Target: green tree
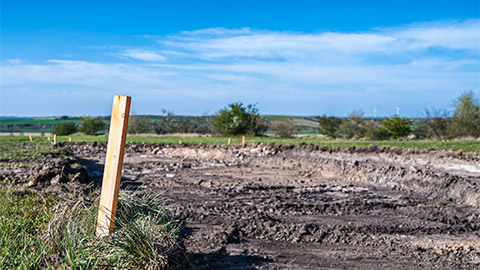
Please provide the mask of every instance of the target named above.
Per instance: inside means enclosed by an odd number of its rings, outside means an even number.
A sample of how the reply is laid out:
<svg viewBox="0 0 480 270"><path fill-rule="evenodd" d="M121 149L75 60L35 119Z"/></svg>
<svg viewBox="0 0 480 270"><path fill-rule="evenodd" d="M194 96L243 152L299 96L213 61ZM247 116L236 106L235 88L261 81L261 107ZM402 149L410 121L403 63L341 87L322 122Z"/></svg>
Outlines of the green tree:
<svg viewBox="0 0 480 270"><path fill-rule="evenodd" d="M275 122L273 125L273 129L275 134L281 138L288 138L292 137L293 134L296 129L295 125L294 125L292 120L289 118L283 120Z"/></svg>
<svg viewBox="0 0 480 270"><path fill-rule="evenodd" d="M396 115L384 120L380 123L381 127L385 129L386 133L388 134L395 139L402 137L408 136L412 131L412 130L411 126L412 122L410 119L406 118L401 118L397 115Z"/></svg>
<svg viewBox="0 0 480 270"><path fill-rule="evenodd" d="M354 110L348 115L348 119L340 124L339 131L345 138L349 139L354 137L356 138L360 138L364 137L365 133L365 125L363 117L364 114L362 110Z"/></svg>
<svg viewBox="0 0 480 270"><path fill-rule="evenodd" d="M426 119L425 124L427 128L429 134L426 136L431 137L444 138L448 137L448 131L450 123L449 114L446 110L438 109L432 107L431 109L426 108L425 111Z"/></svg>
<svg viewBox="0 0 480 270"><path fill-rule="evenodd" d="M234 135L243 134L259 135L264 133L266 131L267 127L264 122L259 113L258 109L255 105L251 104L247 105L247 107L243 107L243 103L237 102L235 103L228 104L225 108L220 110L214 117L213 125L216 132L224 134Z"/></svg>
<svg viewBox="0 0 480 270"><path fill-rule="evenodd" d="M128 128L128 133L133 134L143 134L152 132L153 128L152 124L148 119L148 118L136 115L133 115L129 117Z"/></svg>
<svg viewBox="0 0 480 270"><path fill-rule="evenodd" d="M104 121L99 117L84 117L81 124L80 131L87 135L95 135L100 131L105 128L106 125Z"/></svg>
<svg viewBox="0 0 480 270"><path fill-rule="evenodd" d="M469 91L464 93L457 99L455 103L456 107L454 112L452 116L452 123L449 129L450 134L455 137L462 137L467 136L480 137L480 105L478 96L473 93L473 91Z"/></svg>
<svg viewBox="0 0 480 270"><path fill-rule="evenodd" d="M343 119L332 116L328 117L326 115L319 117L319 130L320 134L326 135L332 138L336 138L337 136L337 132L342 122L342 120Z"/></svg>
<svg viewBox="0 0 480 270"><path fill-rule="evenodd" d="M75 133L77 130L76 124L73 122L61 122L59 123L53 127L53 133L61 136L65 135L69 135Z"/></svg>

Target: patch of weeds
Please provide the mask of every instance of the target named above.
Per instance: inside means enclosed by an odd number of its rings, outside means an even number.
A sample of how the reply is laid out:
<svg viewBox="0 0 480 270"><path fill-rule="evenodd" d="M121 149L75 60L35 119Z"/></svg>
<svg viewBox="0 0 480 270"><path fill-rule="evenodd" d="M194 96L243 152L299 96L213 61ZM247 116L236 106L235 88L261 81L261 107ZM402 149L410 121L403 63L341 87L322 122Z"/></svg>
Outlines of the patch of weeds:
<svg viewBox="0 0 480 270"><path fill-rule="evenodd" d="M67 202L60 206L49 225L48 232L48 243L53 249L53 253L59 255L60 261L55 261L56 255L46 260L45 264L68 267L74 269L110 268L127 269L181 269L185 267L186 260L183 246L180 244L178 234L181 227L180 223L172 218L162 201L155 195L144 195L138 196L130 192L120 192L115 222L115 230L111 235L100 239L95 238L96 220L99 205L86 200L74 202Z"/></svg>
<svg viewBox="0 0 480 270"><path fill-rule="evenodd" d="M34 192L17 187L11 186L0 186L0 269L40 269L39 262L42 257L49 253L49 248L40 238L41 233L45 231L52 215L51 208L55 203L53 196L39 196Z"/></svg>

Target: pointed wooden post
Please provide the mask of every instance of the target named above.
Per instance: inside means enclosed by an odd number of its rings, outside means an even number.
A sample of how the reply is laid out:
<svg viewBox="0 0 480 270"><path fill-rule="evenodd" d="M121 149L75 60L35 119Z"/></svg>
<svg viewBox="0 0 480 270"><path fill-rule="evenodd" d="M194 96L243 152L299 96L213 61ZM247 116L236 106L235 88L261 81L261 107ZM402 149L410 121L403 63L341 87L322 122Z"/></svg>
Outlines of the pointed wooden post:
<svg viewBox="0 0 480 270"><path fill-rule="evenodd" d="M121 175L126 137L131 99L131 97L125 96L119 96L115 95L113 103L109 134L102 186L96 231L96 236L99 237L105 236L111 233L114 227L114 220L117 204L119 187Z"/></svg>
<svg viewBox="0 0 480 270"><path fill-rule="evenodd" d="M33 140L31 135L29 135L29 139L31 143Z"/></svg>
<svg viewBox="0 0 480 270"><path fill-rule="evenodd" d="M228 144L229 146L231 142L231 138L229 136L228 140Z"/></svg>
<svg viewBox="0 0 480 270"><path fill-rule="evenodd" d="M245 147L245 136L242 136L242 147Z"/></svg>
<svg viewBox="0 0 480 270"><path fill-rule="evenodd" d="M69 142L73 141L72 140L70 136L69 138Z"/></svg>
<svg viewBox="0 0 480 270"><path fill-rule="evenodd" d="M57 139L56 138L56 134L54 134L53 137L53 144L56 145Z"/></svg>
<svg viewBox="0 0 480 270"><path fill-rule="evenodd" d="M179 139L179 145L183 144L182 143L181 139L180 141Z"/></svg>

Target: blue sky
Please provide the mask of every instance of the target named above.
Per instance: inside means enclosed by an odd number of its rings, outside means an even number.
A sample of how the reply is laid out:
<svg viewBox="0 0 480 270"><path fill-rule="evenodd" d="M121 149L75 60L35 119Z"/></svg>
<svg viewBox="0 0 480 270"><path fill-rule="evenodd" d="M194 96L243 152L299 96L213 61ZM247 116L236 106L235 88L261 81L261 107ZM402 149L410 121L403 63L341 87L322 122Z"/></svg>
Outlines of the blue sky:
<svg viewBox="0 0 480 270"><path fill-rule="evenodd" d="M111 109L112 95L119 94L132 96L132 111L137 114L160 114L163 107L180 115L198 115L215 112L230 102L257 103L262 114L333 115L344 116L356 109L361 109L370 117L375 107L379 116L393 115L397 106L402 116L420 116L426 106L451 108L453 99L466 90L480 91L480 36L479 1L255 1L39 1L1 0L1 31L0 116L108 115Z"/></svg>

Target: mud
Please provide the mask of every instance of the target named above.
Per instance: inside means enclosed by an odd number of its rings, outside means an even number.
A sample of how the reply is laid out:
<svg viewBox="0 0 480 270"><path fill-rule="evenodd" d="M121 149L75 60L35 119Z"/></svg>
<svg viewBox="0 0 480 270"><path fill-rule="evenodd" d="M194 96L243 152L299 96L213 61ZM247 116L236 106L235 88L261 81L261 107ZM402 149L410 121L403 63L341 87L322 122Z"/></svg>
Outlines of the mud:
<svg viewBox="0 0 480 270"><path fill-rule="evenodd" d="M185 220L184 237L192 269L480 269L480 158L479 154L448 151L417 150L381 147L351 148L321 148L310 145L297 146L253 145L245 148L217 146L184 146L145 144L128 144L124 165L123 187L137 188L139 192L161 192L179 218ZM89 169L90 178L100 182L106 144L72 144L75 154Z"/></svg>
<svg viewBox="0 0 480 270"><path fill-rule="evenodd" d="M186 221L182 233L192 269L480 269L480 154L448 151L419 150L383 147L335 148L304 145L295 147L257 144L242 148L238 146L208 146L202 145L186 146L128 143L126 152L121 188L133 188L141 192L161 193L178 218ZM76 161L88 168L88 178L100 185L103 172L106 143L71 143Z"/></svg>

